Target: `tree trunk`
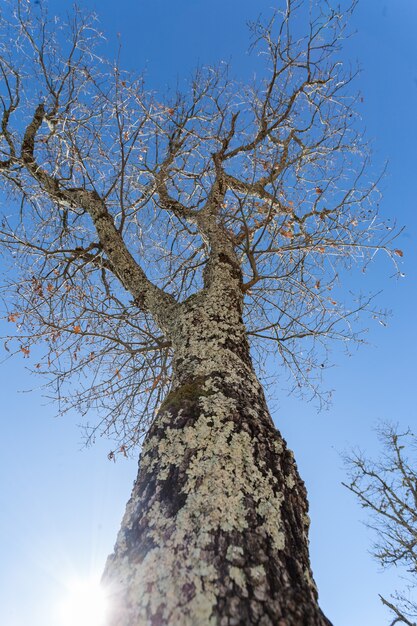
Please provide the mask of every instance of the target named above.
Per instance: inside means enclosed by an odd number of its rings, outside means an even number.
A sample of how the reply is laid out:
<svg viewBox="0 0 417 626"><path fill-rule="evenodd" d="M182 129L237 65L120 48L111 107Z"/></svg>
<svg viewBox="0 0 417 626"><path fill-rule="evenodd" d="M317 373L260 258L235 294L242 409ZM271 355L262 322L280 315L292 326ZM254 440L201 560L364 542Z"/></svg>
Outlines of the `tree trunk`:
<svg viewBox="0 0 417 626"><path fill-rule="evenodd" d="M109 586L112 606L108 626L226 626L252 624L267 626L330 626L318 605L316 589L309 564L307 503L305 486L300 478L292 455L270 417L262 388L253 370L240 306L226 306L219 295L210 301L199 294L189 299L175 322L171 335L175 352L173 386L159 411L144 443L137 480L123 520L115 548L106 565L104 583Z"/></svg>

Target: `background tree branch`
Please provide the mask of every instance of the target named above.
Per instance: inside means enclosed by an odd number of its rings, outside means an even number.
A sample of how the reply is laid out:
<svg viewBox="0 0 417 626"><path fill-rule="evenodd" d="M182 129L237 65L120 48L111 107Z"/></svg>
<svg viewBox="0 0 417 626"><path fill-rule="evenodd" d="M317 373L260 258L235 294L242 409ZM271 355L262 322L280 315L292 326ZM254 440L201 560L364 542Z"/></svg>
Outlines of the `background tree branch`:
<svg viewBox="0 0 417 626"><path fill-rule="evenodd" d="M371 460L358 451L345 456L345 462L349 472L349 481L343 485L355 494L362 507L370 513L370 520L365 523L373 532L376 539L372 548L373 557L385 568L396 566L406 571L404 578L407 592L396 592L391 597L391 601L380 595L381 600L397 617L392 623L402 622L410 626L415 626L417 614L417 603L415 599L415 593L417 586L417 466L415 459L417 448L417 439L410 429L401 433L395 425L383 424L378 429L378 436L383 448L382 456L376 461Z"/></svg>

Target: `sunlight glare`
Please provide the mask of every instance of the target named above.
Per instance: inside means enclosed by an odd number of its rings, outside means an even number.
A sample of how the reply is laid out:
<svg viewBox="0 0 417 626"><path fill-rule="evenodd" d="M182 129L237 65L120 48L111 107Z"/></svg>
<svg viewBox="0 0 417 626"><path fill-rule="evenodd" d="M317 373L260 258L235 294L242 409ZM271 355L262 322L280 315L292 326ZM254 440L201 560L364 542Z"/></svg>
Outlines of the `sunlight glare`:
<svg viewBox="0 0 417 626"><path fill-rule="evenodd" d="M107 600L105 592L96 579L79 580L73 581L66 586L66 595L60 606L60 619L59 626L104 626L107 606Z"/></svg>

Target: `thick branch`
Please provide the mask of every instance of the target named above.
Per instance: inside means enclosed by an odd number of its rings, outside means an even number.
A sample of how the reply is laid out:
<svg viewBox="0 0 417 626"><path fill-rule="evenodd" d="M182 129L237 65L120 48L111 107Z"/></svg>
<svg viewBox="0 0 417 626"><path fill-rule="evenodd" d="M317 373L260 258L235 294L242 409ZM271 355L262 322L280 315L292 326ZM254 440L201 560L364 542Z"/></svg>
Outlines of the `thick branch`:
<svg viewBox="0 0 417 626"><path fill-rule="evenodd" d="M167 306L171 309L175 302L171 296L152 283L128 250L122 237L115 225L113 217L109 212L105 203L95 190L88 190L80 188L63 188L58 180L49 174L37 164L34 155L35 139L45 117L45 105L39 104L33 118L26 130L22 144L22 161L30 173L42 186L54 201L72 208L82 208L89 214L95 226L100 243L117 275L126 289L131 293L136 303L142 310L151 312L160 322L161 313Z"/></svg>
<svg viewBox="0 0 417 626"><path fill-rule="evenodd" d="M291 213L292 211L290 208L283 205L278 201L275 195L266 190L261 182L250 183L245 181L240 180L229 174L225 174L225 179L228 186L232 190L246 195L246 196L259 198L270 201L273 204L278 206L280 212L284 213Z"/></svg>

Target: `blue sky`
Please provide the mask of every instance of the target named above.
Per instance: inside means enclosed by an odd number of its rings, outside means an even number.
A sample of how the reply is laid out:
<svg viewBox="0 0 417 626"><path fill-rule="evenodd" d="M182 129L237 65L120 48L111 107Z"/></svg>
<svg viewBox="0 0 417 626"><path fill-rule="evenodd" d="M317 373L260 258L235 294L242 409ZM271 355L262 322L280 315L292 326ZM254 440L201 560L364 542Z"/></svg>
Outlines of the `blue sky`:
<svg viewBox="0 0 417 626"><path fill-rule="evenodd" d="M345 476L339 452L358 444L372 456L379 452L373 428L379 419L393 420L405 425L416 426L415 384L417 379L416 280L417 259L416 240L417 218L416 182L417 110L417 48L414 40L417 26L417 3L413 0L361 0L351 24L359 33L347 43L343 57L363 67L356 86L364 95L361 112L368 137L372 140L376 172L388 159L388 172L381 184L384 197L381 212L407 227L395 246L405 251L401 266L405 279L389 278L394 270L382 259L367 275L369 290L384 290L378 303L394 312L386 329L376 322L369 325L368 344L348 358L339 348L334 349L334 367L326 373L324 386L335 390L331 409L317 414L314 404L298 401L278 390L273 417L294 451L300 471L308 487L312 518L311 541L312 562L323 609L336 626L379 626L390 621L376 594L388 594L399 584L397 571L382 574L367 552L371 536L358 520L365 519L353 496L340 485ZM93 448L82 450L78 415L55 418L55 406L48 404L36 386L39 382L27 373L24 360L18 358L1 366L2 423L0 533L3 545L0 578L0 622L12 626L61 626L53 613L69 579L100 572L111 549L136 472L136 462L120 460L114 465L105 458L112 444L100 440ZM122 62L129 70L146 68L149 86L161 89L190 74L196 63L212 63L224 59L230 61L237 76L248 76L251 62L247 55L247 32L245 23L262 12L268 16L273 1L213 0L209 3L196 0L118 0L80 0L81 6L96 9L112 50L119 32L123 43ZM49 0L51 13L70 4L61 0Z"/></svg>

